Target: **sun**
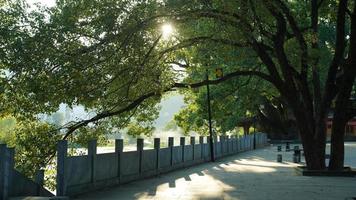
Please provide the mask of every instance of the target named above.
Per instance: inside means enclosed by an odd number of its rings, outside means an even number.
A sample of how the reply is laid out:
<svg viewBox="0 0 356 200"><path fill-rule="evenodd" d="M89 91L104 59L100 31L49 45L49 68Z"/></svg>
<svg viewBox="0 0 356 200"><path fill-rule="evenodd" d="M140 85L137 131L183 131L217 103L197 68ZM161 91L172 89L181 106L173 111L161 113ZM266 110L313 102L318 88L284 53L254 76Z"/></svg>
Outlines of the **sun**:
<svg viewBox="0 0 356 200"><path fill-rule="evenodd" d="M169 37L173 32L173 26L171 24L167 23L167 24L162 25L161 29L162 33L162 37L165 39L168 39Z"/></svg>

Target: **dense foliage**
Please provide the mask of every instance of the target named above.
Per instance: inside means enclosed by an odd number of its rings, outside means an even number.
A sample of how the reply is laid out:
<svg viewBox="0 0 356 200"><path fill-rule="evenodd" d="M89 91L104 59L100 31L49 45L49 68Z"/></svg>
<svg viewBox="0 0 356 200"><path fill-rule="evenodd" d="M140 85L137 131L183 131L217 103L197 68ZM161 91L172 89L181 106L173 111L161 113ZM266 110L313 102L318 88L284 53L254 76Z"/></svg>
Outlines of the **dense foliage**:
<svg viewBox="0 0 356 200"><path fill-rule="evenodd" d="M21 144L18 158L29 153L38 167L44 164L37 150L50 157L52 145L41 148L43 143L53 144L61 132L63 139L73 138L82 144L89 139L97 138L114 130L127 128L130 135L150 135L153 130L153 120L158 116L158 104L163 93L181 88L190 89L185 94L189 105L175 119L186 132L193 130L203 133L206 122L205 84L217 85L212 87L215 127L223 133L234 129L236 120L259 113L261 101L281 98L291 110L303 143L308 167L316 169L325 168L325 119L333 104L335 108L334 123L332 138L331 168L336 169L343 166L343 129L347 120L354 115L349 101L355 77L355 45L356 29L355 2L350 0L324 0L294 1L275 0L267 1L252 0L246 1L190 1L88 0L84 1L68 0L58 0L55 7L31 10L22 0L0 1L0 116L6 116L10 114L20 121L29 120L28 129L20 129L22 133L15 133L16 145ZM56 112L61 102L70 106L83 105L93 116L57 127L39 122L38 115ZM26 141L42 136L45 141L33 152L28 152ZM167 23L173 24L175 32L170 37L162 34L161 27ZM225 75L221 78L212 78L215 68L222 68ZM205 79L207 69L210 81Z"/></svg>

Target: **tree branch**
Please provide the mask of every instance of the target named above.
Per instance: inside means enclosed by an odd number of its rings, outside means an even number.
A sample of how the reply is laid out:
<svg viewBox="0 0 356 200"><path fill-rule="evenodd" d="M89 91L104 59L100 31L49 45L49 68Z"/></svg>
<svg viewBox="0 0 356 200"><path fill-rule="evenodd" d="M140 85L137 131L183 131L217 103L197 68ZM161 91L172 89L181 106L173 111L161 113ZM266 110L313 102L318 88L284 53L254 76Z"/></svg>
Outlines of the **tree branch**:
<svg viewBox="0 0 356 200"><path fill-rule="evenodd" d="M133 101L125 107L116 111L104 111L89 119L80 121L73 124L68 127L63 127L67 129L67 131L63 139L65 139L71 134L78 129L87 125L90 123L98 121L102 119L110 117L119 115L125 112L127 112L135 108L148 99L155 96L161 96L165 92L171 91L177 88L196 88L204 86L208 84L218 84L233 78L240 76L256 76L270 82L272 81L271 77L267 74L257 71L237 71L228 74L221 78L216 80L203 81L201 82L191 84L183 83L174 83L171 87L166 89L160 93L158 92L151 92L141 96Z"/></svg>
<svg viewBox="0 0 356 200"><path fill-rule="evenodd" d="M345 31L346 13L348 0L340 0L338 8L337 18L336 33L336 44L335 51L332 62L330 64L325 84L325 88L323 94L321 105L321 108L324 108L329 107L333 98L335 97L337 93L336 80L336 76L338 69L338 68L342 62L345 51L346 44L345 35ZM325 115L328 111L324 109L321 111L321 115Z"/></svg>
<svg viewBox="0 0 356 200"><path fill-rule="evenodd" d="M272 82L273 80L269 75L262 72L256 71L236 71L231 73L230 73L219 79L213 80L208 80L210 81L205 80L201 82L189 84L187 83L174 83L173 87L176 88L196 88L204 86L208 84L215 85L213 84L218 84L233 78L240 76L256 76L265 80L269 82Z"/></svg>

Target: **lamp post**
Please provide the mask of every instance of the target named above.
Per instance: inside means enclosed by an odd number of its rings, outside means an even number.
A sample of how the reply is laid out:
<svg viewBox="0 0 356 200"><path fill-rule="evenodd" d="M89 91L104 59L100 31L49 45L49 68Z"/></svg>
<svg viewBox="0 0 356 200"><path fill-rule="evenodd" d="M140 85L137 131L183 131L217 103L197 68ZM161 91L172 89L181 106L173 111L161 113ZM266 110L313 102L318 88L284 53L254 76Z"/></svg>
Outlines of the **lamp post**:
<svg viewBox="0 0 356 200"><path fill-rule="evenodd" d="M206 73L207 89L207 99L208 113L209 131L210 138L209 139L210 149L211 161L214 162L215 162L214 150L213 141L212 121L211 112L210 96L210 92L209 81L208 69L206 69Z"/></svg>

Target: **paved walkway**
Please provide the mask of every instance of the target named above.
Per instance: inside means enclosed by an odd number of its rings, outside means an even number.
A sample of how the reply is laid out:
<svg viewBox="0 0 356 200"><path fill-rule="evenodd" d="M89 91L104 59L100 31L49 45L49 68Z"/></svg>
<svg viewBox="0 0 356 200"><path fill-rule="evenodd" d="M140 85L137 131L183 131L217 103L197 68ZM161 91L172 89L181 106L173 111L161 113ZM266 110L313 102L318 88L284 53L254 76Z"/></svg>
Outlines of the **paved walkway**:
<svg viewBox="0 0 356 200"><path fill-rule="evenodd" d="M278 153L275 146L263 149L242 153L238 155L226 158L213 163L208 163L177 171L154 178L134 182L114 188L91 193L77 198L79 200L145 199L210 199L264 200L273 200L280 199L289 200L298 199L343 200L350 197L356 197L356 178L338 177L308 177L296 175L293 168L297 165L292 162L292 152L282 152L284 161L283 163L279 163L275 162ZM348 143L346 146L346 163L356 168L356 143Z"/></svg>

